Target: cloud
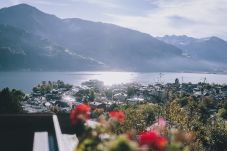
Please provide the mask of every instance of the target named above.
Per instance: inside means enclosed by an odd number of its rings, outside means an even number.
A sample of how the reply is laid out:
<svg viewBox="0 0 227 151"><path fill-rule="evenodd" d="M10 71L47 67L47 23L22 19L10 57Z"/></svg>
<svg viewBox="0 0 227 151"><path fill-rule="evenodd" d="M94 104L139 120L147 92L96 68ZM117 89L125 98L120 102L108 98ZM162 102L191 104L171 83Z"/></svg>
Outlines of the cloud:
<svg viewBox="0 0 227 151"><path fill-rule="evenodd" d="M174 27L179 27L179 28L183 27L183 28L188 26L192 26L193 24L197 24L197 22L193 20L189 19L188 18L176 15L172 15L174 16L168 16L167 19L168 20L170 25Z"/></svg>
<svg viewBox="0 0 227 151"><path fill-rule="evenodd" d="M21 3L20 2L20 0L9 0L10 3L14 5Z"/></svg>
<svg viewBox="0 0 227 151"><path fill-rule="evenodd" d="M215 0L217 1L209 0L192 0L188 1L184 0L153 0L155 1L149 0L152 4L157 6L151 9L145 14L142 16L121 15L111 14L107 14L111 17L109 21L123 26L128 27L148 33L157 36L169 34L177 34L181 35L184 34L193 36L197 37L216 36L220 36L227 39L227 35L223 35L223 33L227 33L227 21L224 19L227 18L227 0Z"/></svg>
<svg viewBox="0 0 227 151"><path fill-rule="evenodd" d="M67 3L65 3L60 0L53 0L55 1L51 0L31 0L33 1L29 0L2 0L1 3L5 4L5 6L17 5L18 4L24 3L32 5L42 5L57 6L65 6L69 4Z"/></svg>
<svg viewBox="0 0 227 151"><path fill-rule="evenodd" d="M112 8L116 8L119 6L112 2L114 1L111 0L70 0L73 2L80 2L89 4L96 5L100 7Z"/></svg>
<svg viewBox="0 0 227 151"><path fill-rule="evenodd" d="M15 0L0 0L0 6L7 6L22 3L27 3L36 7L48 13L54 14L62 18L69 18L75 17L89 20L105 22L111 23L126 27L135 29L155 36L159 36L169 34L176 34L180 35L184 34L196 37L218 36L227 39L227 21L224 19L227 18L227 0L63 0Z"/></svg>
<svg viewBox="0 0 227 151"><path fill-rule="evenodd" d="M92 5L96 7L99 7L101 12L106 13L129 15L133 15L138 16L145 14L148 11L153 7L155 7L155 5L148 0L70 0L73 2L85 3L88 5Z"/></svg>
<svg viewBox="0 0 227 151"><path fill-rule="evenodd" d="M56 2L44 0L33 1L29 1L27 0L26 4L27 3L29 3L34 5L39 4L37 5L42 5L57 6L67 6L70 4L66 3L59 1L60 2L54 1Z"/></svg>

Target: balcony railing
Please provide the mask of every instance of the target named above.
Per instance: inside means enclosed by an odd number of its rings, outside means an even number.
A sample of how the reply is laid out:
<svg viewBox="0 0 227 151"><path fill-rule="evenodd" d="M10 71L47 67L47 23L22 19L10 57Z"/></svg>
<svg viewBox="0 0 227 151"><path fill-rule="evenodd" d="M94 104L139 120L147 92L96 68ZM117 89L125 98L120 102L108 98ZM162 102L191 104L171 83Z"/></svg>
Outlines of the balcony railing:
<svg viewBox="0 0 227 151"><path fill-rule="evenodd" d="M13 115L0 115L0 142L1 150L13 151L17 150L30 151L72 151L78 141L76 136L73 133L69 120L69 115L60 115L58 116L50 114L17 114ZM62 130L65 134L62 134ZM62 124L59 124L59 120L60 122Z"/></svg>

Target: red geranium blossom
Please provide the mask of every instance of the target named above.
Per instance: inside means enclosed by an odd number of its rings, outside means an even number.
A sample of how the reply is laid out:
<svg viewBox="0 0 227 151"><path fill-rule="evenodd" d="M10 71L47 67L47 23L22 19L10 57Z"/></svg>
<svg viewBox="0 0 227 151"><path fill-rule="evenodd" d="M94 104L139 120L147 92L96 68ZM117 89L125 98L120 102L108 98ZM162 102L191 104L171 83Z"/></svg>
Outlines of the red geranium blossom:
<svg viewBox="0 0 227 151"><path fill-rule="evenodd" d="M151 146L154 142L159 136L159 134L155 131L149 131L147 132L142 132L139 136L139 141L141 145L146 145Z"/></svg>
<svg viewBox="0 0 227 151"><path fill-rule="evenodd" d="M118 122L123 123L124 123L125 119L125 114L121 111L111 111L113 112L109 112L109 114L110 118L111 118L118 121Z"/></svg>
<svg viewBox="0 0 227 151"><path fill-rule="evenodd" d="M79 121L82 120L87 120L89 118L90 110L90 106L85 104L81 104L77 106L71 111L70 116L71 123L74 125Z"/></svg>
<svg viewBox="0 0 227 151"><path fill-rule="evenodd" d="M157 149L161 151L164 150L165 147L168 141L167 140L165 137L159 137L155 142L155 147L156 145Z"/></svg>
<svg viewBox="0 0 227 151"><path fill-rule="evenodd" d="M167 139L165 137L161 137L158 132L154 131L149 131L147 132L142 132L139 136L139 142L141 146L145 145L149 147L150 148L155 149L159 151L163 151L167 143Z"/></svg>

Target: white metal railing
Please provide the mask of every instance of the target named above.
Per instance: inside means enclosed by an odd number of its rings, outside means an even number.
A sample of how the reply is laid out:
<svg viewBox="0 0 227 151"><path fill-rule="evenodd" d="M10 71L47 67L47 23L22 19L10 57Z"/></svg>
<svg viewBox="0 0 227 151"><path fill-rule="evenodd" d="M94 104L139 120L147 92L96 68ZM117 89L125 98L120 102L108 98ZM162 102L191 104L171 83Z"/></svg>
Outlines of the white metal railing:
<svg viewBox="0 0 227 151"><path fill-rule="evenodd" d="M78 143L79 142L77 137L74 135L62 134L62 133L57 116L55 115L53 115L53 121L55 132L57 142L58 150L59 151L73 151ZM35 132L34 135L33 147L33 151L49 151L49 145L48 136L48 132Z"/></svg>
<svg viewBox="0 0 227 151"><path fill-rule="evenodd" d="M34 136L33 147L33 151L49 151L49 147L48 136L48 132L35 132Z"/></svg>

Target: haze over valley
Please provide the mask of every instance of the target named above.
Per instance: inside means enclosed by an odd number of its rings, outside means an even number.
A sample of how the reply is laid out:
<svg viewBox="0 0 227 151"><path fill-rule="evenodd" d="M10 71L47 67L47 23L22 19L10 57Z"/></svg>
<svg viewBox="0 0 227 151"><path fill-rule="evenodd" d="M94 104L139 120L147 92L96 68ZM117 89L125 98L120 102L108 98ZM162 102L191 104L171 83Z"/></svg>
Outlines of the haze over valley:
<svg viewBox="0 0 227 151"><path fill-rule="evenodd" d="M173 36L155 37L151 35L134 30L107 23L89 21L77 18L72 18L62 19L41 11L34 7L26 4L21 4L9 7L0 9L0 70L5 71L17 70L50 71L86 71L90 70L127 71L166 72L183 72L211 72L226 71L227 67L227 63L226 59L227 53L227 42L221 38L213 37L198 39L186 36Z"/></svg>

